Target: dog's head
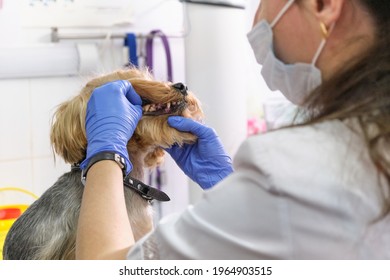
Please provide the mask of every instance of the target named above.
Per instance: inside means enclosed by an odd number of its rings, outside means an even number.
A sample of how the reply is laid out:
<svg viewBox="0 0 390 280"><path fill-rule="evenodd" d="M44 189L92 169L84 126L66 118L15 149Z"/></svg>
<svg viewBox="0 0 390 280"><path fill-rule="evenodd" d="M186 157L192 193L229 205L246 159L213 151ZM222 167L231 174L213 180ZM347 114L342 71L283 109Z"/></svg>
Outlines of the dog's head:
<svg viewBox="0 0 390 280"><path fill-rule="evenodd" d="M129 80L136 92L141 96L143 103L143 115L134 133L127 146L130 159L137 168L156 166L161 163L164 155L163 148L167 148L175 144L181 145L195 142L196 138L193 134L180 132L170 127L167 122L167 116L178 115L198 120L204 117L198 100L183 84L155 81L147 70L131 69L122 70L96 78L87 83L78 95L68 101L61 104L55 112L51 129L51 142L55 152L67 162L72 164L81 162L85 158L87 145L85 126L85 120L87 103L94 89L108 82L118 80Z"/></svg>

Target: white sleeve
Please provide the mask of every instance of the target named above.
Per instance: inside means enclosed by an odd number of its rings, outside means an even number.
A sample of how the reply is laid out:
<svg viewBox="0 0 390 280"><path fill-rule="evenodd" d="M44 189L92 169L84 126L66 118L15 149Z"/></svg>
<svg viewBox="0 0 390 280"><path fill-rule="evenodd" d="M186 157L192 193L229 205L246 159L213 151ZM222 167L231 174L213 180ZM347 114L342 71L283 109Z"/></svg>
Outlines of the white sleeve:
<svg viewBox="0 0 390 280"><path fill-rule="evenodd" d="M288 252L289 226L282 214L285 207L283 200L269 189L267 175L241 162L234 173L212 189L205 192L199 203L190 207L180 215L169 216L160 222L154 232L139 241L129 253L128 259L225 259L278 258L282 255L287 256ZM240 151L246 154L247 151Z"/></svg>
<svg viewBox="0 0 390 280"><path fill-rule="evenodd" d="M133 259L238 259L259 258L259 251L263 251L263 259L278 258L282 252L286 250L285 244L288 240L288 223L282 223L283 217L278 217L283 204L278 202L270 192L254 190L255 186L248 180L237 174L231 176L221 185L205 193L203 198L198 204L189 207L184 213L167 217L160 222L154 232L138 242L133 251L129 254L129 258Z"/></svg>
<svg viewBox="0 0 390 280"><path fill-rule="evenodd" d="M212 189L205 192L201 200L179 215L168 217L161 222L151 234L136 244L127 257L131 259L287 259L357 258L361 239L365 230L365 220L373 213L364 201L364 197L355 190L350 190L350 185L343 176L349 176L347 170L342 170L342 159L339 164L337 160L328 161L329 155L338 152L332 150L333 146L318 148L318 142L306 143L301 141L302 136L297 136L297 141L281 145L275 145L279 141L284 141L286 135L282 134L280 138L271 135L264 138L258 137L246 140L239 150L234 161L235 172ZM340 158L346 157L341 153Z"/></svg>

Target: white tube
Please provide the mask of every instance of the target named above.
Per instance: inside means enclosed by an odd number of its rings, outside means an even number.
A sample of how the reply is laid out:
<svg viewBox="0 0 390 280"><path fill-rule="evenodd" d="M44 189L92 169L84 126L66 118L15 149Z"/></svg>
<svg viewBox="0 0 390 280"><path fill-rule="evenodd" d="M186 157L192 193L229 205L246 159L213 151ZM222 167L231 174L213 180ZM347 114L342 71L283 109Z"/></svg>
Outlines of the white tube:
<svg viewBox="0 0 390 280"><path fill-rule="evenodd" d="M12 46L0 47L0 79L25 78L47 77L60 76L69 76L91 74L97 70L100 62L96 44L82 44L78 45L72 44L36 44L38 45Z"/></svg>
<svg viewBox="0 0 390 280"><path fill-rule="evenodd" d="M13 47L0 47L0 79L17 78L43 77L56 76L61 76L76 75L78 71L78 54L75 46L65 45L44 44L44 45L19 46Z"/></svg>

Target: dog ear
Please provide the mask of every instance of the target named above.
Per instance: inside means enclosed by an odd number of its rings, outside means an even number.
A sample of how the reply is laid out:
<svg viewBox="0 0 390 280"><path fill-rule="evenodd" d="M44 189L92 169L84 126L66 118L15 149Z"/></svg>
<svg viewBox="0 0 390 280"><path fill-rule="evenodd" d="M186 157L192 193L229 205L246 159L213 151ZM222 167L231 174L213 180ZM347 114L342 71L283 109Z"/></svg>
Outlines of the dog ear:
<svg viewBox="0 0 390 280"><path fill-rule="evenodd" d="M52 147L55 153L62 157L66 162L71 164L80 162L85 157L87 144L85 128L85 121L86 107L90 94L87 92L83 92L79 95L70 100L63 103L59 106L53 117L50 134L50 139Z"/></svg>

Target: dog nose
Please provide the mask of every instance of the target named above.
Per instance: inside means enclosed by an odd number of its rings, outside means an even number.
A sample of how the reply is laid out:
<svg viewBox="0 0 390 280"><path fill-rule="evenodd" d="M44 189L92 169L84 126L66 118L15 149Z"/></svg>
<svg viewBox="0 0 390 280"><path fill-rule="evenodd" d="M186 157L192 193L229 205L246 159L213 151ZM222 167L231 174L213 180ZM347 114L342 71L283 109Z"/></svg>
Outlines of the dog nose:
<svg viewBox="0 0 390 280"><path fill-rule="evenodd" d="M172 85L172 87L179 91L181 93L185 96L186 96L189 94L187 93L188 87L182 83L176 83Z"/></svg>

